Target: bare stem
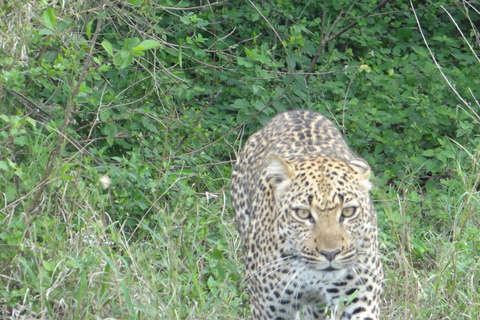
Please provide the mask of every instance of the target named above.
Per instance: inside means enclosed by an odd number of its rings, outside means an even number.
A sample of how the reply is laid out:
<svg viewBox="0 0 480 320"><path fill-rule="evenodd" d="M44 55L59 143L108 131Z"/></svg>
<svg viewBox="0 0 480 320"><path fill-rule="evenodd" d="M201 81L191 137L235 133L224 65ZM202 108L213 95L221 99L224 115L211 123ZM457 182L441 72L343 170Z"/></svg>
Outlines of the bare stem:
<svg viewBox="0 0 480 320"><path fill-rule="evenodd" d="M371 16L374 12L378 10L384 6L392 0L384 0L377 5L372 11L373 12L366 13L359 19L358 19L334 35L330 37L330 33L332 32L334 27L341 17L343 13L343 6L340 11L340 12L329 31L325 36L321 38L320 42L319 47L315 56L312 60L311 64L307 72L306 80L308 81L310 75L308 74L312 73L318 59L323 52L325 47L327 43L335 39L353 27L358 24L358 20ZM325 5L324 8L324 14L322 20L326 19L325 18ZM323 25L324 21L322 21L322 34L323 32Z"/></svg>
<svg viewBox="0 0 480 320"><path fill-rule="evenodd" d="M60 131L57 142L54 149L50 155L47 166L45 169L44 173L27 211L27 216L30 216L38 207L40 198L44 191L53 169L60 150L64 143L66 130L71 117L74 101L74 99L78 92L81 84L88 70L96 41L101 28L102 18L98 19L96 30L91 40L89 53L86 58L82 71L72 92L66 108L63 122ZM104 5L104 1L101 1L100 6L103 10Z"/></svg>

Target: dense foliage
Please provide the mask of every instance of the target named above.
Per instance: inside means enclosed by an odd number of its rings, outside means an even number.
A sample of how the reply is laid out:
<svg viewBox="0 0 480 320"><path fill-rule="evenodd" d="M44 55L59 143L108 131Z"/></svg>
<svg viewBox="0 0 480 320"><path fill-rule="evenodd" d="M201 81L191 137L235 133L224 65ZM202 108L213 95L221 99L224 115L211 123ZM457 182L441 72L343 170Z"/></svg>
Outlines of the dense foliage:
<svg viewBox="0 0 480 320"><path fill-rule="evenodd" d="M6 316L57 318L117 317L122 318L245 318L248 314L239 259L241 255L229 205L228 186L231 168L243 141L278 112L301 108L319 111L335 121L353 149L370 163L376 175L380 233L389 286L385 295L385 319L441 319L452 314L466 320L479 313L477 284L480 247L478 240L480 115L479 2L436 0L419 1L394 0L326 1L274 0L256 1L176 1L172 0L84 1L3 1L0 19L0 177L0 288L0 309Z"/></svg>

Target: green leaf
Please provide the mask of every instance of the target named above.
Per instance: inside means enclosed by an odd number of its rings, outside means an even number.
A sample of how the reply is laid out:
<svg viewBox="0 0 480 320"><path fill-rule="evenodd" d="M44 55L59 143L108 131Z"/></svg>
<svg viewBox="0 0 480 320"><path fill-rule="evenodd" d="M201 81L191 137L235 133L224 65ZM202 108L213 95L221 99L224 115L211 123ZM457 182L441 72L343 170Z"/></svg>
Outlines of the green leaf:
<svg viewBox="0 0 480 320"><path fill-rule="evenodd" d="M237 123L242 123L248 119L251 116L244 111L245 110L240 110L237 115Z"/></svg>
<svg viewBox="0 0 480 320"><path fill-rule="evenodd" d="M187 15L180 18L180 21L185 24L188 25L192 23L191 17L193 16L193 13L191 13L187 14Z"/></svg>
<svg viewBox="0 0 480 320"><path fill-rule="evenodd" d="M127 2L133 6L131 7L134 7L139 6L143 4L143 0L128 0Z"/></svg>
<svg viewBox="0 0 480 320"><path fill-rule="evenodd" d="M35 120L29 117L27 117L26 120L34 129L36 127L36 123Z"/></svg>
<svg viewBox="0 0 480 320"><path fill-rule="evenodd" d="M446 156L447 158L454 159L455 157L455 153L453 151L449 150L446 150L442 151L442 154Z"/></svg>
<svg viewBox="0 0 480 320"><path fill-rule="evenodd" d="M17 191L15 187L16 186L8 185L5 188L5 195L7 199L7 201L11 202L11 201L15 200L17 193Z"/></svg>
<svg viewBox="0 0 480 320"><path fill-rule="evenodd" d="M103 40L101 44L102 44L103 48L106 50L109 55L113 57L114 56L112 46L107 40Z"/></svg>
<svg viewBox="0 0 480 320"><path fill-rule="evenodd" d="M425 186L426 189L429 193L433 193L437 191L438 190L435 184L432 180L428 180Z"/></svg>
<svg viewBox="0 0 480 320"><path fill-rule="evenodd" d="M136 47L140 44L140 39L136 37L132 37L134 38L127 38L124 43L123 48L125 51L129 51Z"/></svg>
<svg viewBox="0 0 480 320"><path fill-rule="evenodd" d="M425 168L427 172L433 172L438 171L440 166L439 167L438 161L434 160L435 159L431 159L426 163Z"/></svg>
<svg viewBox="0 0 480 320"><path fill-rule="evenodd" d="M422 165L423 164L427 161L426 160L425 158L420 156L414 155L412 158L412 162L418 164Z"/></svg>
<svg viewBox="0 0 480 320"><path fill-rule="evenodd" d="M66 29L71 25L71 21L60 21L57 25L57 30L58 32L62 32Z"/></svg>
<svg viewBox="0 0 480 320"><path fill-rule="evenodd" d="M48 271L52 272L55 268L56 264L55 261L50 261L50 262L43 260L43 265L47 271Z"/></svg>
<svg viewBox="0 0 480 320"><path fill-rule="evenodd" d="M418 239L412 237L411 239L410 237L410 241L412 245L414 250L419 256L423 256L426 251L427 253L428 249L424 242Z"/></svg>
<svg viewBox="0 0 480 320"><path fill-rule="evenodd" d="M120 285L121 288L123 292L129 310L131 315L135 314L133 304L128 290L124 282L123 281Z"/></svg>
<svg viewBox="0 0 480 320"><path fill-rule="evenodd" d="M221 280L225 279L226 273L224 266L223 268L223 263L219 262L216 266L217 271Z"/></svg>
<svg viewBox="0 0 480 320"><path fill-rule="evenodd" d="M247 61L245 58L241 57L237 57L237 60L239 65L243 65L248 68L253 66L253 63Z"/></svg>
<svg viewBox="0 0 480 320"><path fill-rule="evenodd" d="M238 99L234 101L234 103L229 106L229 109L234 110L241 110L249 108L250 104L249 103L246 99Z"/></svg>
<svg viewBox="0 0 480 320"><path fill-rule="evenodd" d="M64 175L69 171L71 170L69 169L78 165L78 163L68 163L64 165L61 170L61 173Z"/></svg>
<svg viewBox="0 0 480 320"><path fill-rule="evenodd" d="M340 10L341 6L342 8L342 3L338 1L333 1L332 3L335 10L338 10L336 11Z"/></svg>
<svg viewBox="0 0 480 320"><path fill-rule="evenodd" d="M160 44L158 41L152 40L147 40L143 41L137 46L133 48L133 49L137 51L142 50L146 50L154 48L158 46L160 46Z"/></svg>
<svg viewBox="0 0 480 320"><path fill-rule="evenodd" d="M50 8L47 9L43 11L43 17L42 15L44 25L49 29L54 30L55 26L55 15L52 9Z"/></svg>
<svg viewBox="0 0 480 320"><path fill-rule="evenodd" d="M26 136L22 135L17 137L14 140L15 144L21 146L25 146L28 142Z"/></svg>
<svg viewBox="0 0 480 320"><path fill-rule="evenodd" d="M84 296L83 297L83 293L85 289L87 286L87 282L86 277L87 269L88 268L84 267L81 273L78 288L77 301L82 301ZM76 316L73 318L78 318L78 314L80 313L80 304L77 304Z"/></svg>
<svg viewBox="0 0 480 320"><path fill-rule="evenodd" d="M432 149L431 149L424 151L422 154L423 156L430 157L434 155L435 153L436 152Z"/></svg>
<svg viewBox="0 0 480 320"><path fill-rule="evenodd" d="M107 123L103 129L102 130L102 131L106 136L107 143L111 146L113 145L114 139L115 134L116 136L117 131L117 127L115 124L111 123Z"/></svg>
<svg viewBox="0 0 480 320"><path fill-rule="evenodd" d="M111 145L112 147L114 140L114 139L113 135L108 135L106 138L106 140L110 147Z"/></svg>
<svg viewBox="0 0 480 320"><path fill-rule="evenodd" d="M88 21L86 33L89 39L91 36L91 29L93 22L93 20L89 22Z"/></svg>
<svg viewBox="0 0 480 320"><path fill-rule="evenodd" d="M50 35L54 34L54 32L48 29L41 29L39 32L40 35Z"/></svg>
<svg viewBox="0 0 480 320"><path fill-rule="evenodd" d="M0 169L4 170L5 171L10 171L10 169L8 165L5 161L0 161Z"/></svg>
<svg viewBox="0 0 480 320"><path fill-rule="evenodd" d="M79 88L79 90L80 92L93 93L93 90L89 87L87 86L83 83Z"/></svg>
<svg viewBox="0 0 480 320"><path fill-rule="evenodd" d="M240 273L237 268L235 264L230 259L225 261L225 266L229 271L237 276L240 276Z"/></svg>
<svg viewBox="0 0 480 320"><path fill-rule="evenodd" d="M123 52L122 51L121 56L123 60L123 61L120 66L122 69L130 65L133 59L133 53L129 52Z"/></svg>
<svg viewBox="0 0 480 320"><path fill-rule="evenodd" d="M266 107L264 103L261 101L257 101L254 105L255 109L257 109L259 111L265 108Z"/></svg>
<svg viewBox="0 0 480 320"><path fill-rule="evenodd" d="M223 259L223 255L221 250L217 249L213 249L208 255L208 258L211 260L219 260Z"/></svg>

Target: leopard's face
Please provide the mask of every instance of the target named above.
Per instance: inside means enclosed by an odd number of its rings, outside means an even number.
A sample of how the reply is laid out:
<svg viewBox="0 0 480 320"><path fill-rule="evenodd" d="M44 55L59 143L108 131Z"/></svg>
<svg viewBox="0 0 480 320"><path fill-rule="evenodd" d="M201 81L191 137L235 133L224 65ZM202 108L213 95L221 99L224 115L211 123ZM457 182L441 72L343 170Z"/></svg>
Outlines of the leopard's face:
<svg viewBox="0 0 480 320"><path fill-rule="evenodd" d="M267 167L269 182L274 190L275 207L272 213L277 222L270 225L270 232L277 235L276 239L280 242L281 254L287 261L291 259L296 265L300 263L308 270L323 272L330 272L348 269L364 262L365 256L372 251L369 234L373 232L369 227L376 224L371 220L376 218L375 213L371 207L368 195L370 187L368 180L370 174L368 165L360 162L346 163L332 159L320 158L291 165L284 161L270 157L270 163Z"/></svg>

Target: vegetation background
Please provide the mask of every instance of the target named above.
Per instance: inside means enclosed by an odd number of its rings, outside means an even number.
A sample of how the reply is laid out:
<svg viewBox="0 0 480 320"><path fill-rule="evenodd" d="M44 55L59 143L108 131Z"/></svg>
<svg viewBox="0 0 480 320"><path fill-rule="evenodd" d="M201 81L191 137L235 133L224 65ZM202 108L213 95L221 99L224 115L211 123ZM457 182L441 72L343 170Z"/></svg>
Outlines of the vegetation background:
<svg viewBox="0 0 480 320"><path fill-rule="evenodd" d="M230 172L244 140L277 113L300 108L318 111L334 120L353 149L370 163L376 175L373 196L379 217L380 243L386 273L383 319L477 319L480 312L480 107L478 101L480 94L480 2L461 0L345 0L327 1L299 0L212 0L44 1L1 0L0 9L0 317L22 319L243 319L249 316L238 237L233 221L228 191Z"/></svg>

